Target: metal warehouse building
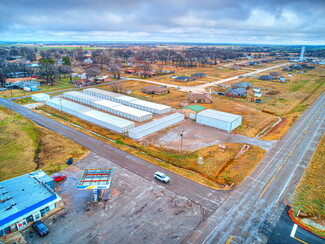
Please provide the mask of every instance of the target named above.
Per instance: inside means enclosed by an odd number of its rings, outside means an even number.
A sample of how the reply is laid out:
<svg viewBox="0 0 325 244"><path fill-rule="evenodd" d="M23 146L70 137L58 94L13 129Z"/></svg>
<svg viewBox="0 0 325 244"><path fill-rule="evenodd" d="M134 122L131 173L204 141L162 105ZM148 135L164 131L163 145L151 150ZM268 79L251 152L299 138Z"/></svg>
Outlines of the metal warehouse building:
<svg viewBox="0 0 325 244"><path fill-rule="evenodd" d="M135 124L134 122L101 112L97 110L91 109L85 106L63 99L55 98L50 100L46 101L46 105L50 106L57 109L71 114L75 116L85 120L89 122L97 124L106 128L121 133L126 133L129 129L134 128Z"/></svg>
<svg viewBox="0 0 325 244"><path fill-rule="evenodd" d="M135 121L140 122L151 119L152 118L152 114L148 112L123 105L119 103L103 99L98 97L83 93L74 91L70 91L72 92L67 92L63 94L65 98L69 98L69 99L83 103L106 111Z"/></svg>
<svg viewBox="0 0 325 244"><path fill-rule="evenodd" d="M184 114L179 113L175 113L164 117L134 128L130 130L129 130L128 134L130 138L137 139L139 139L150 134L166 128L179 122L183 120L184 120Z"/></svg>
<svg viewBox="0 0 325 244"><path fill-rule="evenodd" d="M31 222L38 220L47 215L48 212L57 208L60 207L61 198L52 190L52 186L54 187L53 179L43 171L39 170L30 174L26 174L15 178L0 182L0 194L1 198L0 205L0 236L15 232L24 228Z"/></svg>
<svg viewBox="0 0 325 244"><path fill-rule="evenodd" d="M35 94L31 96L32 100L37 101L45 101L50 99L50 96L44 93L38 93L40 94Z"/></svg>
<svg viewBox="0 0 325 244"><path fill-rule="evenodd" d="M99 97L116 102L135 108L157 114L162 114L166 113L171 112L171 107L169 106L164 105L146 101L142 100L132 97L99 89L95 88L89 88L82 91L84 92L84 93L95 96Z"/></svg>
<svg viewBox="0 0 325 244"><path fill-rule="evenodd" d="M241 125L242 120L242 116L234 114L218 111L210 109L207 109L197 114L196 122L202 124L206 125L220 129L225 130L229 132Z"/></svg>

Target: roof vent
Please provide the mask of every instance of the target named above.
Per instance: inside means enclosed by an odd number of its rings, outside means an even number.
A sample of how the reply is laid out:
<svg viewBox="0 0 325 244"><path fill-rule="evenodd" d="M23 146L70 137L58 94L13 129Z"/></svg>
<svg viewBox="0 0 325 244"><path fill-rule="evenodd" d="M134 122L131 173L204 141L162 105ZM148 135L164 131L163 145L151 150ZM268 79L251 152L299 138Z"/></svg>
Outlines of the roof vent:
<svg viewBox="0 0 325 244"><path fill-rule="evenodd" d="M6 210L9 210L14 206L18 204L14 203L12 204L8 207L7 206Z"/></svg>
<svg viewBox="0 0 325 244"><path fill-rule="evenodd" d="M9 198L1 199L0 198L0 203L3 203L13 198L11 197L7 197Z"/></svg>

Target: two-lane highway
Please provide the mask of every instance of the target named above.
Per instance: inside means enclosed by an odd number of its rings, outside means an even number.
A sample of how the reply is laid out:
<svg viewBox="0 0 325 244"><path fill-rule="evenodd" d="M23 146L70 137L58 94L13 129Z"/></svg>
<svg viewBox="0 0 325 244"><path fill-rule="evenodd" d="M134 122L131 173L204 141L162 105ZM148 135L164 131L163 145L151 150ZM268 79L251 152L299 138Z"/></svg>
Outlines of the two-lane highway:
<svg viewBox="0 0 325 244"><path fill-rule="evenodd" d="M249 177L242 183L205 223L203 223L184 240L184 243L267 243L267 238L284 209L284 204L280 201L288 199L302 174L314 151L324 131L325 127L324 119L325 115L325 92L316 101L299 119L293 126L282 140L278 142ZM286 187L290 185L289 189Z"/></svg>

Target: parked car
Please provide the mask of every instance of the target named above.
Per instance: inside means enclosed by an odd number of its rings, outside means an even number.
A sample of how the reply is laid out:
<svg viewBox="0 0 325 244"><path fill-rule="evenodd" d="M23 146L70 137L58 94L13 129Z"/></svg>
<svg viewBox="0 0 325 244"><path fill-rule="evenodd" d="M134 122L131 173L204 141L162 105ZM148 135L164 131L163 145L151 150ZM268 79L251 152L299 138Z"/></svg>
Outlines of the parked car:
<svg viewBox="0 0 325 244"><path fill-rule="evenodd" d="M221 92L218 92L218 96L219 95L225 96L225 93Z"/></svg>
<svg viewBox="0 0 325 244"><path fill-rule="evenodd" d="M46 226L42 221L39 220L33 223L33 228L37 231L40 236L44 236L49 233L49 229Z"/></svg>
<svg viewBox="0 0 325 244"><path fill-rule="evenodd" d="M65 180L67 176L64 174L54 174L52 177L56 183L57 182L63 180Z"/></svg>
<svg viewBox="0 0 325 244"><path fill-rule="evenodd" d="M216 85L219 87L223 87L223 85L221 84Z"/></svg>
<svg viewBox="0 0 325 244"><path fill-rule="evenodd" d="M154 177L158 180L163 181L161 182L167 183L171 180L170 179L168 176L161 172L157 171L154 175Z"/></svg>

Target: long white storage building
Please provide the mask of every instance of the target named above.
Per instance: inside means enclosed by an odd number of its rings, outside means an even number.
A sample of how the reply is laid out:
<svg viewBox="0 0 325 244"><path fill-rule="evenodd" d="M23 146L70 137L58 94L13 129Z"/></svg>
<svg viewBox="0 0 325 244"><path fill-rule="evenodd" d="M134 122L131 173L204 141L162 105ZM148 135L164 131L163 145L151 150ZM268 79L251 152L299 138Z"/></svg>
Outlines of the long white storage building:
<svg viewBox="0 0 325 244"><path fill-rule="evenodd" d="M83 93L75 91L69 91L71 92L66 92L62 95L66 98L76 101L101 109L113 114L129 119L139 122L140 122L151 119L152 117L152 113L124 105L120 103L115 102L98 97Z"/></svg>
<svg viewBox="0 0 325 244"><path fill-rule="evenodd" d="M95 88L89 88L82 91L85 93L91 95L109 100L123 104L128 106L146 111L157 114L162 114L166 113L171 112L171 107L169 106L164 105L146 101L142 100L132 97L120 94L107 91Z"/></svg>
<svg viewBox="0 0 325 244"><path fill-rule="evenodd" d="M103 127L120 133L124 133L131 129L135 127L135 123L131 121L114 116L97 110L91 109L87 107L74 102L63 99L57 98L47 100L45 104L54 108L73 115L89 122L97 124Z"/></svg>
<svg viewBox="0 0 325 244"><path fill-rule="evenodd" d="M207 109L197 114L196 122L202 124L217 128L229 132L241 125L242 121L242 116L234 114L218 111L210 109Z"/></svg>
<svg viewBox="0 0 325 244"><path fill-rule="evenodd" d="M129 130L128 134L130 138L137 139L139 139L150 134L166 128L179 122L183 120L184 120L184 114L179 113L175 113L164 117L134 128L130 130Z"/></svg>

